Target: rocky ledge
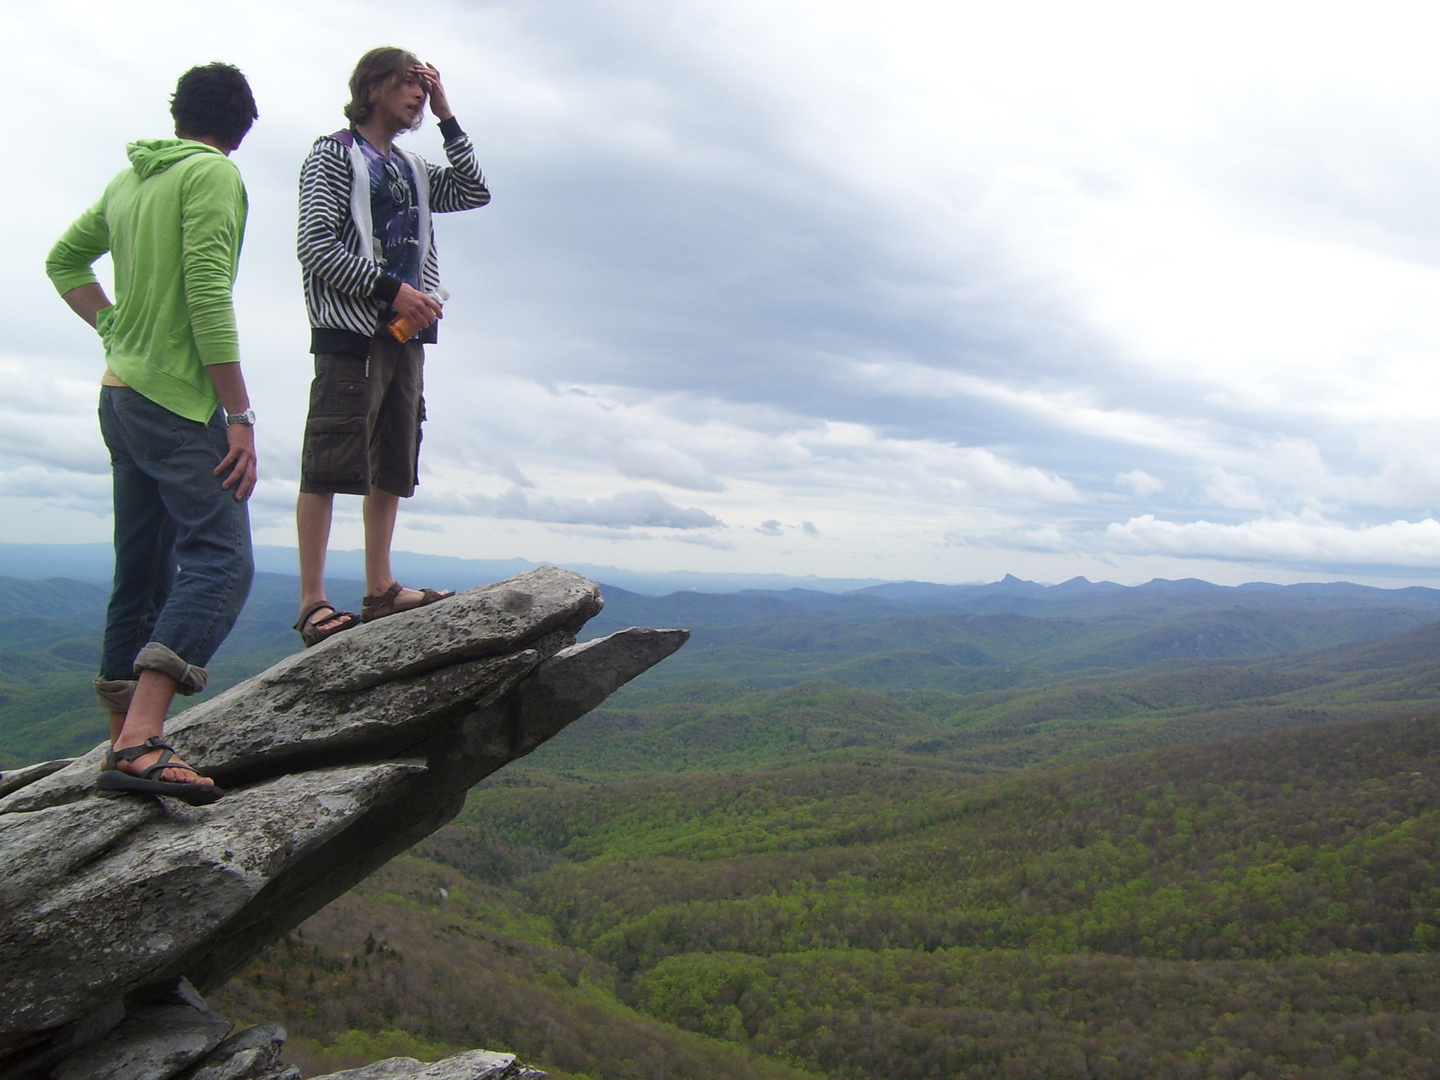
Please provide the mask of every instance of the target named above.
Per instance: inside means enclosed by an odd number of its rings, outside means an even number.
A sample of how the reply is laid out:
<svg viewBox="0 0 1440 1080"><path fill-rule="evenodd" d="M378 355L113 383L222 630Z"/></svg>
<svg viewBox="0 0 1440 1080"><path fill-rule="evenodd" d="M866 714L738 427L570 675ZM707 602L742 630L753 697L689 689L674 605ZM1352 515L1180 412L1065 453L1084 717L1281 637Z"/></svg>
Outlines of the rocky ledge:
<svg viewBox="0 0 1440 1080"><path fill-rule="evenodd" d="M205 768L229 794L207 807L137 796L99 797L94 786L105 745L74 761L35 766L0 779L0 1080L52 1077L56 1080L279 1080L299 1074L278 1061L283 1032L267 1024L227 1038L231 1024L208 1009L202 995L223 983L255 953L459 813L468 790L486 775L530 751L686 642L688 631L634 628L576 645L577 631L603 606L596 583L567 571L547 566L498 584L470 590L442 603L365 625L292 657L171 720L166 733L182 757ZM388 1077L471 1080L542 1076L506 1056L476 1051L429 1066L400 1058L336 1075L349 1080Z"/></svg>

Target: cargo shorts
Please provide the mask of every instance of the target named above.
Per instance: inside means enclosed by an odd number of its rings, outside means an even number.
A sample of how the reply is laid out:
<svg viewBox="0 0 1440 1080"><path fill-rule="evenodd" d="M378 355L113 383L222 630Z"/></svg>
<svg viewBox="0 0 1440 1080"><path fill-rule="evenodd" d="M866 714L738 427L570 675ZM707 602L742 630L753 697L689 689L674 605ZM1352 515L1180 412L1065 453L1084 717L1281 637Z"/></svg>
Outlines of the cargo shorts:
<svg viewBox="0 0 1440 1080"><path fill-rule="evenodd" d="M414 341L401 344L386 334L372 339L367 359L344 353L317 353L303 443L300 492L368 495L373 487L405 499L412 496L418 483L418 459L425 408L423 394L423 345Z"/></svg>

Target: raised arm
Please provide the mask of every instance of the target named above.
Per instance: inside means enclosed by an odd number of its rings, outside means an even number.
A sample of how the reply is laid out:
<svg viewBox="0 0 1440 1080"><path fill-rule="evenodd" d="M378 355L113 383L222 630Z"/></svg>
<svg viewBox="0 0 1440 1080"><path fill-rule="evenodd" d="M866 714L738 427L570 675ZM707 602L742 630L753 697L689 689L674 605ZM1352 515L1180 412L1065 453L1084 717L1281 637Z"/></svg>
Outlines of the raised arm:
<svg viewBox="0 0 1440 1080"><path fill-rule="evenodd" d="M491 198L482 172L476 160L471 142L456 120L438 70L425 63L415 70L429 96L430 107L439 124L449 168L427 163L431 193L431 209L436 212L454 212L485 206Z"/></svg>
<svg viewBox="0 0 1440 1080"><path fill-rule="evenodd" d="M440 125L445 139L444 148L450 167L443 167L427 162L431 192L431 209L435 212L453 212L482 207L489 203L491 198L483 173L478 164L469 138L453 117Z"/></svg>

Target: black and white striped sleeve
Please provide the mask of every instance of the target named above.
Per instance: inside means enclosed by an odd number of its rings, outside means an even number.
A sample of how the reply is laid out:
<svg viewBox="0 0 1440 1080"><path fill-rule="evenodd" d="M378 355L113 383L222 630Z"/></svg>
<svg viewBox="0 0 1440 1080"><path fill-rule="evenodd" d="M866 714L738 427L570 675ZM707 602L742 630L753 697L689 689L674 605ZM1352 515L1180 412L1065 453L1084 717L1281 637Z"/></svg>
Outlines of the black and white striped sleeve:
<svg viewBox="0 0 1440 1080"><path fill-rule="evenodd" d="M433 212L455 212L486 206L490 200L490 194L469 138L453 117L441 124L445 153L450 164L448 168L427 163L431 190L430 204Z"/></svg>

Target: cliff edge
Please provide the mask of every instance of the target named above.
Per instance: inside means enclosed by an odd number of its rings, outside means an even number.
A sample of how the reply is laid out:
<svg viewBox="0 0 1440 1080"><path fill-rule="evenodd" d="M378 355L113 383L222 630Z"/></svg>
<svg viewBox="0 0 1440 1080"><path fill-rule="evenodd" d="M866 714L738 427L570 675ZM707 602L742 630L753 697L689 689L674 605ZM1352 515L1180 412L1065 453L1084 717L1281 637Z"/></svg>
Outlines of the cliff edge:
<svg viewBox="0 0 1440 1080"><path fill-rule="evenodd" d="M298 1074L277 1060L284 1032L267 1024L227 1039L230 1023L209 1010L201 996L229 979L252 955L456 815L474 783L539 745L685 643L688 630L631 629L577 645L576 633L603 606L597 583L560 568L546 567L357 628L292 657L174 718L166 729L180 756L203 767L229 794L206 808L136 795L102 798L94 788L104 744L80 758L7 774L0 786L0 1080L122 1078L129 1080L274 1080ZM431 1066L396 1061L374 1075L473 1078L540 1076L506 1056L477 1052Z"/></svg>

